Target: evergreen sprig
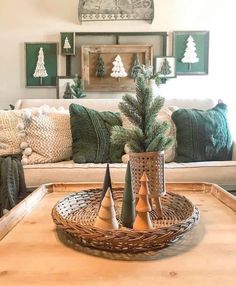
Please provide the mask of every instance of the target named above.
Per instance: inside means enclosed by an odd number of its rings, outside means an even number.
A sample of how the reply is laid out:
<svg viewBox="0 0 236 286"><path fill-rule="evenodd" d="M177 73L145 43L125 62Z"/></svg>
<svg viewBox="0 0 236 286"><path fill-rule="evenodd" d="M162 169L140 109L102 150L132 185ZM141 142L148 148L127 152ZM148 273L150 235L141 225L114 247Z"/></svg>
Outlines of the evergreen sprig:
<svg viewBox="0 0 236 286"><path fill-rule="evenodd" d="M153 98L152 91L143 75L139 75L136 80L136 97L128 95L123 96L122 101L119 105L119 108L122 112L134 126L133 128L126 128L119 126L113 127L111 139L113 143L120 145L127 144L131 151L132 152L149 152L162 151L169 147L172 143L172 138L164 135L169 127L168 122L161 122L157 120L157 116L164 104L164 98L160 97Z"/></svg>

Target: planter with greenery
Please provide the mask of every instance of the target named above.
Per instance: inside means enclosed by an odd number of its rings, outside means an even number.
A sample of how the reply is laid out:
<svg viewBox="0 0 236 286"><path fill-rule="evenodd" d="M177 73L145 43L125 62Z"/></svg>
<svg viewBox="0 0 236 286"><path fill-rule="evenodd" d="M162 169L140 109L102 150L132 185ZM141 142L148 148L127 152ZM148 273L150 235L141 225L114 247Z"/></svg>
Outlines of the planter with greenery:
<svg viewBox="0 0 236 286"><path fill-rule="evenodd" d="M128 129L120 126L113 127L111 139L115 144L126 144L130 150L130 162L132 178L132 181L135 193L137 194L140 187L140 178L145 170L149 180L149 188L151 196L155 203L157 212L160 217L162 216L162 212L160 202L160 196L165 195L164 166L164 150L168 148L172 143L172 138L165 135L166 132L169 127L167 122L160 122L157 118L159 112L164 104L164 98L160 97L153 98L152 91L150 87L148 79L143 74L139 74L136 80L136 96L128 95L123 96L123 100L119 105L120 110L128 119L133 125L133 127Z"/></svg>

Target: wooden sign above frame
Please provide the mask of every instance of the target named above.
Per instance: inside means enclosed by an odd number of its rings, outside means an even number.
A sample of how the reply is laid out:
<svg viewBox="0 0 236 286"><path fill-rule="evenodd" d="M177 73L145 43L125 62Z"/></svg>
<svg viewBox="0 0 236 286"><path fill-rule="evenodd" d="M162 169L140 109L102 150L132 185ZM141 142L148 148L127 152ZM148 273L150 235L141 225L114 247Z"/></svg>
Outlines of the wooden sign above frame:
<svg viewBox="0 0 236 286"><path fill-rule="evenodd" d="M137 54L141 65L142 64L152 64L153 58L153 50L152 45L85 45L81 47L81 71L82 77L84 84L85 91L101 91L130 92L135 91L135 82L130 76L131 70L136 56ZM117 55L120 55L126 72L128 73L127 77L121 78L119 79L111 77L112 70L113 66L112 62L114 61ZM103 59L105 67L106 73L105 78L98 78L96 75L96 71L97 61L100 54Z"/></svg>

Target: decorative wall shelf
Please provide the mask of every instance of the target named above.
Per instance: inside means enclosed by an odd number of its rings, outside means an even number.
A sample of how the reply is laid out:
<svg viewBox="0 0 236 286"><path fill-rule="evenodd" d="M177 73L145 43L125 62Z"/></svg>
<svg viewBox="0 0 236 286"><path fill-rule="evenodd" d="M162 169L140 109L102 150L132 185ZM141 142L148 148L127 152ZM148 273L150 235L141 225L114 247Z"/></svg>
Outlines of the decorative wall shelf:
<svg viewBox="0 0 236 286"><path fill-rule="evenodd" d="M135 0L131 1L125 0L108 0L98 1L84 0L80 0L79 3L78 13L80 22L95 21L107 21L130 20L145 20L152 23L154 16L154 0Z"/></svg>

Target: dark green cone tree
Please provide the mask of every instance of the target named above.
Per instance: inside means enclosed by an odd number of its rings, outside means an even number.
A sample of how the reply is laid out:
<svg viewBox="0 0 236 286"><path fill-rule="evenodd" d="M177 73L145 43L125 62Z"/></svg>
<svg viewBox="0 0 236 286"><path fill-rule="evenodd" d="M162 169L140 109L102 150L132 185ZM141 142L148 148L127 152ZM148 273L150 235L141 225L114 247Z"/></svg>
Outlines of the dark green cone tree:
<svg viewBox="0 0 236 286"><path fill-rule="evenodd" d="M123 96L123 100L119 105L120 110L129 120L135 127L127 129L120 126L114 126L112 130L112 134L111 138L112 142L119 145L127 144L131 152L141 153L142 152L153 152L162 151L169 147L172 143L172 138L165 136L166 131L169 127L167 122L161 122L157 120L157 116L164 103L164 98L160 97L153 98L152 90L144 76L138 75L136 83L136 96L128 95Z"/></svg>
<svg viewBox="0 0 236 286"><path fill-rule="evenodd" d="M123 195L122 208L121 213L121 217L122 225L128 228L132 228L133 226L133 221L134 223L136 213L135 208L135 198L132 186L131 173L130 167L130 163L128 162L126 171L125 180L125 186Z"/></svg>
<svg viewBox="0 0 236 286"><path fill-rule="evenodd" d="M101 203L106 193L108 188L110 188L111 189L111 193L112 193L112 186L110 173L109 164L107 164L104 180L102 192L100 203L99 209L101 205Z"/></svg>

